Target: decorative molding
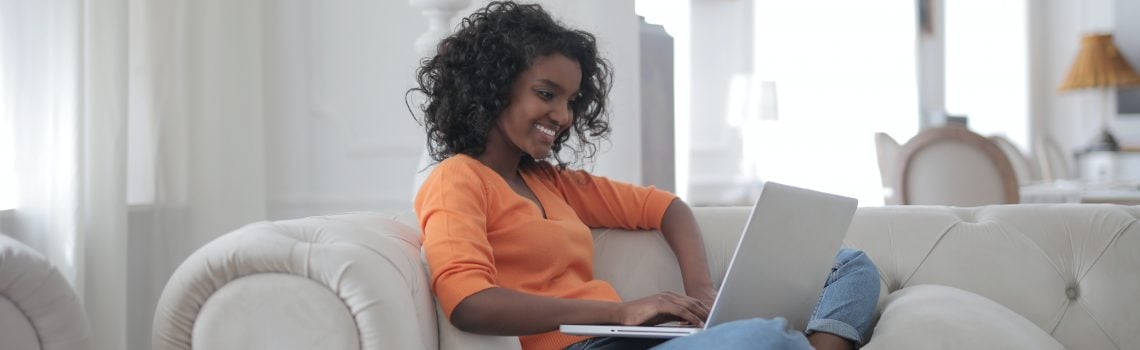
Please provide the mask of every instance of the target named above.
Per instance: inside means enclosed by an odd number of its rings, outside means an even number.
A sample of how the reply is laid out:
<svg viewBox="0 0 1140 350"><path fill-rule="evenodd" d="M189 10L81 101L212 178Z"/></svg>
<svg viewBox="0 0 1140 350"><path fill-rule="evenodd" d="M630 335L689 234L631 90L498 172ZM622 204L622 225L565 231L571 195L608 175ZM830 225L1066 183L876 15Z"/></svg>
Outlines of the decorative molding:
<svg viewBox="0 0 1140 350"><path fill-rule="evenodd" d="M428 31L420 35L415 41L414 46L417 52L423 57L433 56L438 42L450 33L450 28L451 19L456 15L459 10L466 8L469 4L471 0L409 0L410 5L415 8L420 9L422 13L428 20L429 27Z"/></svg>

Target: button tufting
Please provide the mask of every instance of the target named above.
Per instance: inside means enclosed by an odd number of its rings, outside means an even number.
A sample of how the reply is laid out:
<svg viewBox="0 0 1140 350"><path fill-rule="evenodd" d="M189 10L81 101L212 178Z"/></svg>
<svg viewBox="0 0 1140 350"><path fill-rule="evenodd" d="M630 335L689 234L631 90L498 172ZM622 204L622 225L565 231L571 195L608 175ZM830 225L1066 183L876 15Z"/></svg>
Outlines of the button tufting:
<svg viewBox="0 0 1140 350"><path fill-rule="evenodd" d="M972 224L974 223L978 223L976 216L974 211L960 211L956 213L959 220L964 223L968 223Z"/></svg>
<svg viewBox="0 0 1140 350"><path fill-rule="evenodd" d="M1079 295L1079 290L1077 286L1073 285L1067 287L1065 291L1066 296L1071 300L1075 300Z"/></svg>

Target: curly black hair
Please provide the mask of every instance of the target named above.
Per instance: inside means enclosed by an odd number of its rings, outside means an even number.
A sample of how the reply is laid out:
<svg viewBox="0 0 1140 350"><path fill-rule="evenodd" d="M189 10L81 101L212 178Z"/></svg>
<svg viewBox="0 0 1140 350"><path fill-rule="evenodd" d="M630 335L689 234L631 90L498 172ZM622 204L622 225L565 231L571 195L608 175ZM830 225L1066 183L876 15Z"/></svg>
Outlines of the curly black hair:
<svg viewBox="0 0 1140 350"><path fill-rule="evenodd" d="M578 62L582 75L578 96L570 103L573 119L571 128L578 145L567 145L574 155L574 162L595 157L598 148L591 139L606 140L610 131L606 107L612 76L609 62L599 56L595 37L588 32L568 28L553 19L539 4L519 4L508 1L495 1L462 20L457 32L441 41L434 57L424 59L417 71L418 87L408 90L408 94L419 92L427 98L418 108L423 112L422 120L416 120L426 129L428 146L433 159L437 162L460 153L475 157L483 153L491 127L508 104L513 83L521 73L531 66L535 58L558 53ZM555 141L551 153L560 169L568 165L558 155L572 133L561 133ZM520 162L521 167L532 164L536 161L525 153Z"/></svg>

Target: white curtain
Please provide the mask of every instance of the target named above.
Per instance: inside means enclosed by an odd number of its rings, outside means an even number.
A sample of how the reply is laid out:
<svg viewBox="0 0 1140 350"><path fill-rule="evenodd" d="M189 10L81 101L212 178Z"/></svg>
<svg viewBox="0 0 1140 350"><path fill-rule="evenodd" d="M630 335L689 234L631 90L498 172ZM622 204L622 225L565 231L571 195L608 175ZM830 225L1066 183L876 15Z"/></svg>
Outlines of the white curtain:
<svg viewBox="0 0 1140 350"><path fill-rule="evenodd" d="M265 163L263 99L263 3L254 1L38 0L0 0L0 121L10 123L17 189L16 208L0 219L0 229L48 256L74 286L87 311L95 349L148 349L154 306L169 275L191 252L215 237L247 223L265 218Z"/></svg>
<svg viewBox="0 0 1140 350"><path fill-rule="evenodd" d="M15 177L18 185L15 210L5 225L11 235L43 253L57 266L85 304L92 329L93 342L103 349L124 345L126 322L125 312L126 280L126 204L123 198L126 137L126 63L123 47L127 40L125 23L113 20L126 16L126 2L121 0L93 1L29 1L4 1L0 10L3 35L0 47L3 76L3 113L13 135Z"/></svg>

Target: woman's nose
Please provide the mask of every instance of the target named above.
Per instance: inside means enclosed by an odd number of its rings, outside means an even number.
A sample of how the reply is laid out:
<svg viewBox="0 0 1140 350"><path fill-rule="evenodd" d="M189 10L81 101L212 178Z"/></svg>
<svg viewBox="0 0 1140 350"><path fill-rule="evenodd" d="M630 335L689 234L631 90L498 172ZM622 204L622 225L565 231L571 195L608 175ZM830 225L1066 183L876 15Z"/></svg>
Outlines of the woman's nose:
<svg viewBox="0 0 1140 350"><path fill-rule="evenodd" d="M571 116L572 112L568 104L565 108L560 108L552 111L551 116L552 120L556 122L560 126L565 126L570 124L571 120Z"/></svg>

